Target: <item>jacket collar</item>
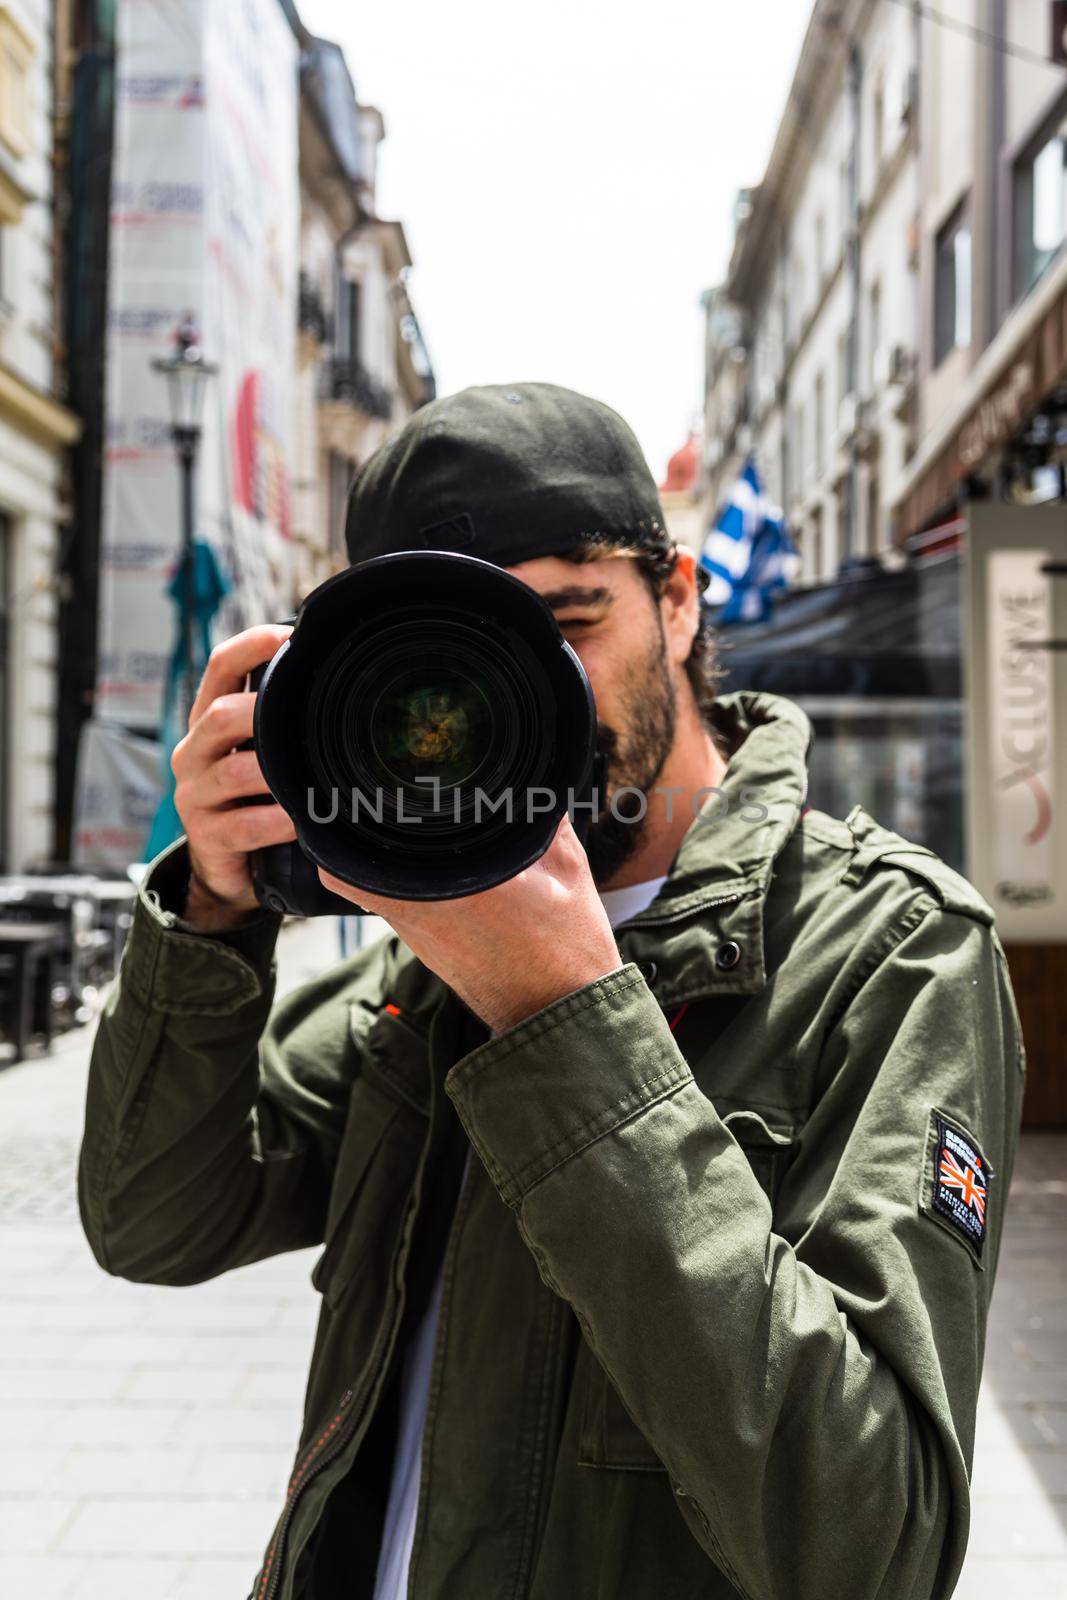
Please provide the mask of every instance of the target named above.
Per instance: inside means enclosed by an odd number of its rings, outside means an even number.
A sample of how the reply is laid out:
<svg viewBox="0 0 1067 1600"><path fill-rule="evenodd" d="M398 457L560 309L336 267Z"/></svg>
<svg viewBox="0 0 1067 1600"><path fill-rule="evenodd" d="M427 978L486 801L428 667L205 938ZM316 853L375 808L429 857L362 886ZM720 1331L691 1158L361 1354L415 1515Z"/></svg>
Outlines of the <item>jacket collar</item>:
<svg viewBox="0 0 1067 1600"><path fill-rule="evenodd" d="M766 981L763 932L764 906L776 859L796 827L807 791L807 760L814 737L810 721L795 703L778 696L740 691L719 697L709 716L728 754L728 768L721 786L707 797L705 805L684 836L667 879L650 906L617 929L621 953L641 966L653 991L665 1009L708 994L755 993Z"/></svg>

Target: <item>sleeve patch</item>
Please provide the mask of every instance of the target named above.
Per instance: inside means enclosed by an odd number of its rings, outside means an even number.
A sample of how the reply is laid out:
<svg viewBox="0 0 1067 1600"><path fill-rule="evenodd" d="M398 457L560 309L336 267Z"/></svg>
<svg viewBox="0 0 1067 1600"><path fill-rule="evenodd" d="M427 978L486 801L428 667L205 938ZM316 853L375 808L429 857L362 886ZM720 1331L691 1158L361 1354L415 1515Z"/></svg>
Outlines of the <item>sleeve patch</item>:
<svg viewBox="0 0 1067 1600"><path fill-rule="evenodd" d="M961 1124L936 1108L931 1112L920 1208L958 1237L968 1248L979 1266L986 1234L989 1185L994 1175L974 1138Z"/></svg>

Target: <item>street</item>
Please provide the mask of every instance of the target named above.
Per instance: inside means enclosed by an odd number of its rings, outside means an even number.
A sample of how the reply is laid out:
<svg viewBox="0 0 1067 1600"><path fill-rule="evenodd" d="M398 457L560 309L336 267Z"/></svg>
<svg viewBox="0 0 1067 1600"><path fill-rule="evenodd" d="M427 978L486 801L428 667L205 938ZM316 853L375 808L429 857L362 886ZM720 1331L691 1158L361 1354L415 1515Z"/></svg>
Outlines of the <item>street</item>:
<svg viewBox="0 0 1067 1600"><path fill-rule="evenodd" d="M281 1503L295 1445L318 1301L308 1281L315 1251L275 1259L188 1290L134 1285L106 1277L93 1262L77 1221L73 1183L91 1028L59 1037L52 1055L0 1072L0 1269L5 1287L0 1318L0 1595L21 1600L244 1600ZM980 1411L971 1548L960 1591L1041 1600L1067 1593L1067 1183L1067 1134L1030 1133L1023 1137L1000 1267ZM280 989L321 971L337 957L333 922L287 926L280 944Z"/></svg>

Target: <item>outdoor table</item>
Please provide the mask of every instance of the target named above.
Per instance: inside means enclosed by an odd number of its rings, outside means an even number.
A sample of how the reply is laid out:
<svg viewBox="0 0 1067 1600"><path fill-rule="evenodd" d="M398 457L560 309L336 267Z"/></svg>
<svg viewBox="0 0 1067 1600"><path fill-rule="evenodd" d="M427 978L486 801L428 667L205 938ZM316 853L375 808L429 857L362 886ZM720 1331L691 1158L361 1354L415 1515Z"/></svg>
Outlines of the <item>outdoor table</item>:
<svg viewBox="0 0 1067 1600"><path fill-rule="evenodd" d="M54 921L0 920L0 980L10 974L5 1010L0 1015L6 1024L8 1036L14 1047L14 1056L0 1064L7 1065L22 1061L29 1038L35 1032L43 1033L49 1052L53 1034L51 997L53 952L62 935Z"/></svg>

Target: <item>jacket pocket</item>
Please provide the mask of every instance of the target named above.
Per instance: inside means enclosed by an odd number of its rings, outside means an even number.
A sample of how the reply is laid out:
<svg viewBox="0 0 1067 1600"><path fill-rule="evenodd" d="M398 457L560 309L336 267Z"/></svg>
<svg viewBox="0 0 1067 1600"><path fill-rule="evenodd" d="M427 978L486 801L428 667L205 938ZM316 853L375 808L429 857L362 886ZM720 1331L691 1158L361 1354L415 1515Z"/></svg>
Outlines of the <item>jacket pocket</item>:
<svg viewBox="0 0 1067 1600"><path fill-rule="evenodd" d="M773 1207L781 1181L790 1160L793 1142L793 1129L784 1125L771 1126L761 1113L748 1109L735 1109L728 1112L720 1112L724 1124L741 1148L756 1178Z"/></svg>
<svg viewBox="0 0 1067 1600"><path fill-rule="evenodd" d="M574 1375L574 1396L578 1414L578 1464L595 1468L663 1473L666 1468L627 1411L617 1391L584 1339L579 1344Z"/></svg>
<svg viewBox="0 0 1067 1600"><path fill-rule="evenodd" d="M326 1218L324 1251L312 1271L312 1282L333 1310L352 1283L368 1271L376 1272L383 1285L429 1125L420 1100L427 1069L427 1038L383 1008L380 1012L354 1004L349 1019L355 1075Z"/></svg>

